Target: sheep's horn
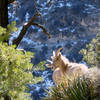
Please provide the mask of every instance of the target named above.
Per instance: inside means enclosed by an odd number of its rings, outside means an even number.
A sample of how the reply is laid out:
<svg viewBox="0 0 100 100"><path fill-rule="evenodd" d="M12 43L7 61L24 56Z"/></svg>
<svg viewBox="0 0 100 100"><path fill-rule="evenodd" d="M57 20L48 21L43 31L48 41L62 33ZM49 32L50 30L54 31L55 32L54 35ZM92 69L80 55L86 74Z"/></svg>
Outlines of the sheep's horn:
<svg viewBox="0 0 100 100"><path fill-rule="evenodd" d="M47 62L52 63L54 63L52 61L47 59Z"/></svg>
<svg viewBox="0 0 100 100"><path fill-rule="evenodd" d="M56 53L57 56L63 48L59 48Z"/></svg>

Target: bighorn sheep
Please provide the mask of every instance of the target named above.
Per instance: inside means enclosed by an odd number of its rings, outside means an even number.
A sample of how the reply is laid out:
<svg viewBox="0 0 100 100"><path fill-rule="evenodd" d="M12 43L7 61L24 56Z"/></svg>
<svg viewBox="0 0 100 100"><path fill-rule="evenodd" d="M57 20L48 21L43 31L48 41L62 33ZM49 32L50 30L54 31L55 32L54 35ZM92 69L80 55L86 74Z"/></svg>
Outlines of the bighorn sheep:
<svg viewBox="0 0 100 100"><path fill-rule="evenodd" d="M58 49L56 53L53 51L53 56L51 56L51 60L52 58L51 62L50 60L47 61L51 63L46 65L48 66L48 67L53 69L54 70L53 75L53 80L55 84L57 84L61 83L62 78L67 75L68 76L77 75L81 75L87 72L88 71L88 67L86 65L82 64L74 63L70 62L67 58L62 55L60 51L61 51L62 48Z"/></svg>

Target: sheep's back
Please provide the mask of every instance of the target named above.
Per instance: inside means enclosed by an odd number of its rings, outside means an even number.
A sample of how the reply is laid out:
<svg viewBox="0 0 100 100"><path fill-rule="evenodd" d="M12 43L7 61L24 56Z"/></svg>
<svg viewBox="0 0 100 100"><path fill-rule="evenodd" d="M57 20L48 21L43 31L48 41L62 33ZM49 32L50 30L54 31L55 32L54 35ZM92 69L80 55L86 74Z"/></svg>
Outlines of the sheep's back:
<svg viewBox="0 0 100 100"><path fill-rule="evenodd" d="M70 63L67 73L70 74L75 74L79 75L84 74L88 71L88 67L86 65L82 64L74 63Z"/></svg>

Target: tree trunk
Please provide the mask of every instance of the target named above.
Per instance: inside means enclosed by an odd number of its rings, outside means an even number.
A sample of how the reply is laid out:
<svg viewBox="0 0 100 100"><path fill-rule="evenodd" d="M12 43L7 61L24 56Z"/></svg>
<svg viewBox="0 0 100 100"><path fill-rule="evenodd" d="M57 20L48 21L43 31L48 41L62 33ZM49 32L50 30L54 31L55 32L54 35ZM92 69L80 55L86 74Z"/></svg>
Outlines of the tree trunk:
<svg viewBox="0 0 100 100"><path fill-rule="evenodd" d="M8 24L8 0L0 0L0 26L5 27L6 28Z"/></svg>
<svg viewBox="0 0 100 100"><path fill-rule="evenodd" d="M11 100L11 97L6 94L5 96L4 94L4 100Z"/></svg>

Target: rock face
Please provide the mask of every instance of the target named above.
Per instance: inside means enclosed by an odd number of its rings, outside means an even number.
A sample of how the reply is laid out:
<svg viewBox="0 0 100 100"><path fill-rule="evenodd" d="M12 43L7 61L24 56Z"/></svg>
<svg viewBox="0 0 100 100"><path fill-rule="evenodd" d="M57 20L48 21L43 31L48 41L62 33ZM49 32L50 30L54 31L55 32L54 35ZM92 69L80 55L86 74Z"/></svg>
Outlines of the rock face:
<svg viewBox="0 0 100 100"><path fill-rule="evenodd" d="M43 34L42 30L38 28L33 26L31 27L30 28L26 36L27 38L27 39L31 40L31 43L25 43L24 38L21 44L21 47L25 48L23 49L34 51L37 56L33 61L36 65L39 61L44 60L50 56L53 50L55 50L60 47L63 47L64 49L64 53L71 61L75 61L80 62L82 58L82 56L78 54L79 50L85 47L86 43L90 43L89 42L96 34L100 26L100 20L99 16L100 16L99 10L100 12L99 1L95 1L87 0L86 1L82 0L62 0L56 1L58 0L53 0L50 7L47 6L47 4L46 0L41 1L39 0L37 1L37 5L39 10L42 14L44 24L43 24L50 33L51 33L52 37L51 39L48 39L46 35ZM34 7L34 3L33 0L29 1L27 1L23 0L21 4L20 9L18 9L17 14L19 15L19 19L21 19L21 23L20 20L17 20L18 23L22 24L22 22L26 22L34 15L35 11ZM42 20L38 20L36 21L42 24ZM22 14L18 14L21 10ZM31 5L30 3L31 1Z"/></svg>
<svg viewBox="0 0 100 100"><path fill-rule="evenodd" d="M39 10L42 14L42 18L37 20L37 22L43 24L50 33L51 33L52 37L51 39L48 39L46 35L43 34L42 30L36 27L32 26L28 31L25 37L22 41L19 47L19 48L23 48L26 50L31 51L35 53L35 58L32 59L32 62L35 64L43 60L45 60L51 56L53 50L57 50L59 47L63 47L63 53L68 57L70 61L74 61L79 62L82 60L82 54L81 56L78 52L83 48L85 48L86 44L90 42L92 38L94 38L96 35L98 31L97 31L100 27L100 0L53 0L49 8L47 5L48 0L37 0L37 6ZM19 28L21 26L30 19L36 12L35 8L34 7L34 0L18 0L17 2L18 6L17 8L15 7L14 9L14 5L11 5L13 8L9 7L9 18L11 18L13 19L9 21L16 20ZM49 72L50 71L46 70L47 75L46 73L45 80L47 80L43 83L40 83L43 85L38 84L36 85L36 89L37 93L32 90L33 98L35 94L35 100L39 100L41 95L42 96L43 96L42 92L43 90L39 88L37 92L37 86L42 87L48 86L47 84L49 84L51 82L53 84L50 79L47 78L52 76L51 75L51 73L49 76ZM42 23L42 19L43 19L44 24ZM45 82L49 82L46 84ZM33 84L32 88L34 86Z"/></svg>

